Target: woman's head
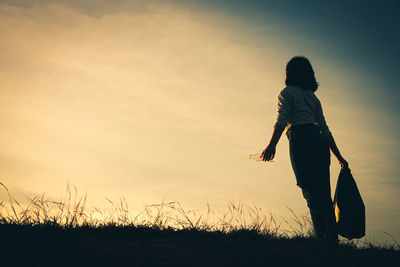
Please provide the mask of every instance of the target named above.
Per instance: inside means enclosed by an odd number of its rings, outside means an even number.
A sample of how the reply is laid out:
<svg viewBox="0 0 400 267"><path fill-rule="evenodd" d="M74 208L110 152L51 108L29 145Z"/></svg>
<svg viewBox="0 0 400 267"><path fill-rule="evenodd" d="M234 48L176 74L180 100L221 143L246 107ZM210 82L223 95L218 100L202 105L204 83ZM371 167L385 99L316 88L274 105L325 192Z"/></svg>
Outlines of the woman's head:
<svg viewBox="0 0 400 267"><path fill-rule="evenodd" d="M315 78L313 69L308 59L302 56L296 56L291 59L287 64L286 69L286 78L285 85L292 85L297 86L303 89L308 90L315 92L319 85Z"/></svg>

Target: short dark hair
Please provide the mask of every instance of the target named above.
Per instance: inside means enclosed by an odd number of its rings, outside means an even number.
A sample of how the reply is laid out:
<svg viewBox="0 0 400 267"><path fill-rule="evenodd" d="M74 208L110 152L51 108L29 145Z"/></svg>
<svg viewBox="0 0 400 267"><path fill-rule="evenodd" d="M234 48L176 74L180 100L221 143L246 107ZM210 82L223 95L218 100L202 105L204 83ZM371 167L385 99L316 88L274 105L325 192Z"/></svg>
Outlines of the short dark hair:
<svg viewBox="0 0 400 267"><path fill-rule="evenodd" d="M286 70L286 79L285 83L288 87L290 85L297 86L305 90L309 90L315 92L319 85L315 78L314 71L311 64L309 60L303 56L295 56L287 63Z"/></svg>

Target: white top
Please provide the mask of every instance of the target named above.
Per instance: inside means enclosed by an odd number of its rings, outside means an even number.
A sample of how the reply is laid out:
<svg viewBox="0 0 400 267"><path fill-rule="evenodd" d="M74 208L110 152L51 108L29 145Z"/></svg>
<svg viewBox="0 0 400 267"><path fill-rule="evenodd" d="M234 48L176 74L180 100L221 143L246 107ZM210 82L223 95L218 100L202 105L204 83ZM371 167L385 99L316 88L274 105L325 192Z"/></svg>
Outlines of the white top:
<svg viewBox="0 0 400 267"><path fill-rule="evenodd" d="M297 86L286 86L280 93L278 97L278 102L277 117L275 125L283 126L284 127L292 125L300 125L312 123L318 126L322 135L327 136L331 135L331 133L324 118L322 108L320 101L312 91L302 89Z"/></svg>

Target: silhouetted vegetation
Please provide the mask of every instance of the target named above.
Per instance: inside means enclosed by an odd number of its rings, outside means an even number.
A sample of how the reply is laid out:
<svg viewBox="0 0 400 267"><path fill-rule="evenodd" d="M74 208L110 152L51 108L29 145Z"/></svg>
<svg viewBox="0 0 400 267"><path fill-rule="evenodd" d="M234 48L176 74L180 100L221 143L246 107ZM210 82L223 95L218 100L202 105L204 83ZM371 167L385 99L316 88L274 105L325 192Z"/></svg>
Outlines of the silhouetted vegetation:
<svg viewBox="0 0 400 267"><path fill-rule="evenodd" d="M0 233L2 240L2 266L397 266L400 261L400 252L398 244L378 244L366 243L357 247L354 242L341 241L337 246L323 243L313 238L310 229L310 219L306 216L298 216L292 211L294 219L289 231L284 231L271 214L266 215L258 206L246 206L241 203L228 202L228 212L219 216L208 206L207 214L201 216L194 211L186 211L179 202L166 202L147 206L135 216L130 216L124 197L118 204L108 200L112 205L112 209L104 210L86 206L86 195L79 197L77 191L67 187L67 193L60 202L47 200L43 194L30 199L28 204L22 206L10 193L8 201L1 202L0 219Z"/></svg>

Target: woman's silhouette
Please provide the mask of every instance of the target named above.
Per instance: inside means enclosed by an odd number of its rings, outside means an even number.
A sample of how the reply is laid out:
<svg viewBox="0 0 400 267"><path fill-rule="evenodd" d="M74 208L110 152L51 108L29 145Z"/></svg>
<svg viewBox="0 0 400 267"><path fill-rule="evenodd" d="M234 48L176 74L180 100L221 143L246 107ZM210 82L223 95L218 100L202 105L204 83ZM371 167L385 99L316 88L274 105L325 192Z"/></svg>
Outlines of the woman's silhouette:
<svg viewBox="0 0 400 267"><path fill-rule="evenodd" d="M266 161L271 160L275 157L276 146L285 128L288 127L286 134L289 140L290 157L292 166L297 180L297 184L302 190L303 195L306 200L309 207L315 234L317 238L336 242L338 238L336 229L335 218L331 196L329 167L330 167L330 149L338 160L342 168L348 168L348 163L341 155L336 145L333 137L324 119L321 103L314 93L318 87L311 64L307 58L299 56L291 58L286 67L286 86L280 93L278 97L278 112L273 134L269 144L262 153L262 158Z"/></svg>

